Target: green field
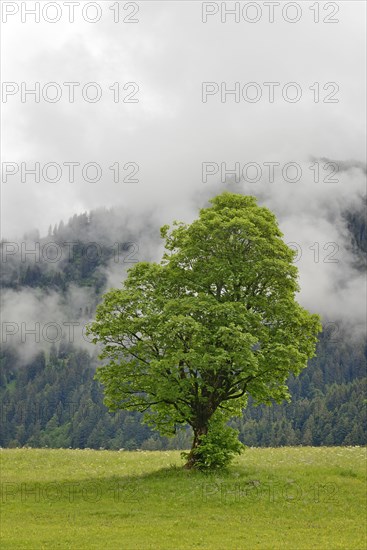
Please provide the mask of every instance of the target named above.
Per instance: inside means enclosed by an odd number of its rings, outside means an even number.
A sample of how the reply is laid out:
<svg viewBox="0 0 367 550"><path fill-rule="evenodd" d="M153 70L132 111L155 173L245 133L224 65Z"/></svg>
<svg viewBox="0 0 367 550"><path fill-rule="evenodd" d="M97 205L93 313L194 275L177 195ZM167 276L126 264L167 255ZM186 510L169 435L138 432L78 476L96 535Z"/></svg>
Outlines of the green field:
<svg viewBox="0 0 367 550"><path fill-rule="evenodd" d="M366 449L361 447L312 448L290 447L271 449L248 448L226 473L208 474L184 471L181 467L180 453L176 451L160 452L139 451L135 452L35 449L2 449L1 456L2 501L1 506L1 542L4 549L41 549L45 548L146 550L151 549L207 549L211 550L254 549L342 549L354 550L366 548Z"/></svg>

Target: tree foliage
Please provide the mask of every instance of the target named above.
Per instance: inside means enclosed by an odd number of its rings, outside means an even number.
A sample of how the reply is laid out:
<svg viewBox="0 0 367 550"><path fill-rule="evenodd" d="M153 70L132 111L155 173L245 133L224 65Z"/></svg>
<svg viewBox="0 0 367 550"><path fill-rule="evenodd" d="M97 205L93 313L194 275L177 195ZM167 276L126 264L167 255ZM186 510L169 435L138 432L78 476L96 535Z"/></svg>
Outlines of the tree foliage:
<svg viewBox="0 0 367 550"><path fill-rule="evenodd" d="M256 403L280 402L290 397L286 381L289 374L298 375L313 355L321 326L318 315L309 313L296 302L295 295L298 290L297 269L292 263L295 252L284 243L274 215L266 208L257 206L255 197L224 193L211 200L213 206L201 210L199 218L190 225L175 222L173 229L165 225L160 232L166 240L166 251L160 264L141 262L130 269L122 289L113 289L105 295L90 329L94 342L102 344L101 358L106 364L98 370L97 377L105 385L106 403L111 410L128 409L144 412L147 423L166 435L175 433L177 426L190 424L194 434L192 449L188 457L187 467L200 466L198 456L204 452L205 436L209 437L210 422L216 412L227 419L242 412L250 394Z"/></svg>

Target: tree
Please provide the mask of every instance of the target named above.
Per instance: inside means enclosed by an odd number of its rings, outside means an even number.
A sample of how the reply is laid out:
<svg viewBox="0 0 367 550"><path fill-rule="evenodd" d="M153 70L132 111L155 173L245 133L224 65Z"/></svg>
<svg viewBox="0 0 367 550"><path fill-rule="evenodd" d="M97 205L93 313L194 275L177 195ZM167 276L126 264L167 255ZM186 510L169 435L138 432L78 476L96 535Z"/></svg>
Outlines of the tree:
<svg viewBox="0 0 367 550"><path fill-rule="evenodd" d="M212 206L201 210L199 218L190 225L174 222L174 228L162 227L161 236L166 239L165 250L161 263L140 262L130 269L122 288L109 291L97 309L95 321L88 327L94 342L102 345L101 359L106 363L97 370L96 377L105 385L105 403L112 410L124 409L137 410L145 413L145 421L164 435L174 435L178 426L190 424L193 431L192 449L187 455L186 468L224 467L243 446L237 439L237 432L226 425L230 417L241 414L250 394L256 403L270 404L290 398L286 382L289 372L298 375L313 355L321 326L318 315L309 313L296 302L295 295L298 290L297 269L292 263L295 253L284 243L274 215L266 208L258 206L254 197L225 192L211 200Z"/></svg>

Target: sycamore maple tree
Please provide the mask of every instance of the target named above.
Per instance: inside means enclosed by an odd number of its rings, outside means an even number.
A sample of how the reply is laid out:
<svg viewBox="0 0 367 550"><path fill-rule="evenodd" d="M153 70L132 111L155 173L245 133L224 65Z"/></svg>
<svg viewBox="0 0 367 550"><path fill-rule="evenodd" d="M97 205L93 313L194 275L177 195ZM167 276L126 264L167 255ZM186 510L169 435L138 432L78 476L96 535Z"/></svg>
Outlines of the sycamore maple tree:
<svg viewBox="0 0 367 550"><path fill-rule="evenodd" d="M199 218L189 225L175 222L172 229L163 226L160 233L165 240L165 252L160 263L140 262L130 269L122 288L110 290L97 310L95 321L88 327L94 342L102 345L101 358L105 364L98 369L96 377L105 385L105 402L111 410L127 409L145 412L145 421L165 435L174 434L179 426L191 425L193 433L192 449L186 454L186 468L206 468L223 467L244 447L237 439L237 431L227 425L229 418L241 414L250 394L256 404L278 402L290 398L286 382L288 374L298 375L314 354L318 334L321 329L319 317L303 309L296 300L298 270L293 263L295 252L284 243L274 214L267 208L258 206L254 197L225 192L211 200L211 206L200 211Z"/></svg>

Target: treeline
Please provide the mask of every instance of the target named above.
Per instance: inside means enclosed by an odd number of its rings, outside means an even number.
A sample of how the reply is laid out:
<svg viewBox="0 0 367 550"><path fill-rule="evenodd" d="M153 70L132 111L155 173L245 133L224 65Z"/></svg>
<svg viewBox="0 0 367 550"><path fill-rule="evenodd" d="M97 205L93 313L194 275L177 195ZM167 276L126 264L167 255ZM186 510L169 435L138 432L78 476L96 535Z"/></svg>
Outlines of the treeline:
<svg viewBox="0 0 367 550"><path fill-rule="evenodd" d="M22 240L14 242L3 239L0 243L2 262L2 269L0 275L0 287L20 290L26 287L33 288L40 288L46 292L53 291L65 292L71 284L83 287L89 286L93 288L97 297L103 292L107 281L106 273L104 269L111 261L121 265L138 262L137 252L137 246L132 235L113 211L102 209L89 214L74 215L65 225L62 221L58 226L49 229L48 236L41 238L37 231L23 236ZM113 239L111 229L114 225L118 236L124 235L124 239Z"/></svg>
<svg viewBox="0 0 367 550"><path fill-rule="evenodd" d="M366 269L367 237L366 223L367 201L367 195L361 199L361 204L352 211L345 212L344 217L347 223L347 227L351 237L350 242L350 246L356 258L355 265L361 269Z"/></svg>
<svg viewBox="0 0 367 550"><path fill-rule="evenodd" d="M178 434L173 440L161 438L141 422L141 414L122 411L115 414L109 413L103 403L102 387L93 379L97 362L86 351L74 349L71 345L59 345L58 351L53 345L48 360L42 351L28 364L14 370L15 356L10 350L2 353L1 360L0 395L1 399L0 446L5 447L31 446L31 447L115 449L124 448L128 450L138 449L186 448L190 439L187 433Z"/></svg>
<svg viewBox="0 0 367 550"><path fill-rule="evenodd" d="M41 352L20 367L16 349L4 346L0 356L0 384L1 428L0 445L4 447L20 446L125 449L149 449L188 448L191 434L185 428L172 439L162 438L142 423L140 414L127 412L109 413L104 406L102 389L93 378L97 364L96 358L62 340L56 349L54 345L48 353ZM256 407L250 402L241 419L233 421L240 431L240 438L246 445L263 446L294 445L361 445L366 443L366 366L367 348L361 337L351 337L351 332L344 329L342 323L334 321L325 324L318 346L317 355L299 377L289 379L292 402L288 404ZM126 253L132 260L129 244L140 238L128 231L129 221L106 209L72 217L66 225L62 223L50 229L47 237L40 239L39 234L25 235L23 243L1 242L3 255L1 287L18 292L26 288L48 293L55 290L63 295L71 284L92 289L92 310L99 301L106 284L106 267L116 255L116 240L119 244L118 255ZM362 269L367 245L364 200L360 209L344 214L350 237L350 248L355 253L356 265ZM53 247L47 248L48 243L57 243L56 251L63 251L57 262L45 261L44 256L51 257ZM40 247L39 259L32 254L22 257L22 245L30 251L36 242ZM147 235L152 231L147 218L144 230ZM93 314L89 305L85 317ZM68 244L73 243L72 254Z"/></svg>
<svg viewBox="0 0 367 550"><path fill-rule="evenodd" d="M187 448L190 443L190 432L186 429L180 431L173 439L162 437L142 423L142 414L124 411L110 414L104 405L102 388L93 378L97 362L86 351L75 349L72 345L64 343L57 348L53 346L47 359L42 351L29 364L14 369L16 358L10 350L2 352L0 385L1 405L1 428L0 445L4 447L17 447L22 446L64 448L146 449L150 450ZM241 442L250 446L314 445L365 445L367 440L366 409L366 379L364 369L367 349L362 341L351 343L345 341L333 342L325 333L318 346L318 355L297 379L290 379L289 384L293 398L290 404L256 407L250 402L241 419L234 420L231 424L239 429Z"/></svg>
<svg viewBox="0 0 367 550"><path fill-rule="evenodd" d="M320 392L315 398L301 398L288 405L275 405L270 408L255 408L249 407L244 413L243 419L232 424L240 430L240 438L242 442L249 446L273 447L291 445L331 446L336 445L365 445L367 441L366 410L366 401L367 379L363 378L347 384L333 384L325 388L325 393Z"/></svg>

